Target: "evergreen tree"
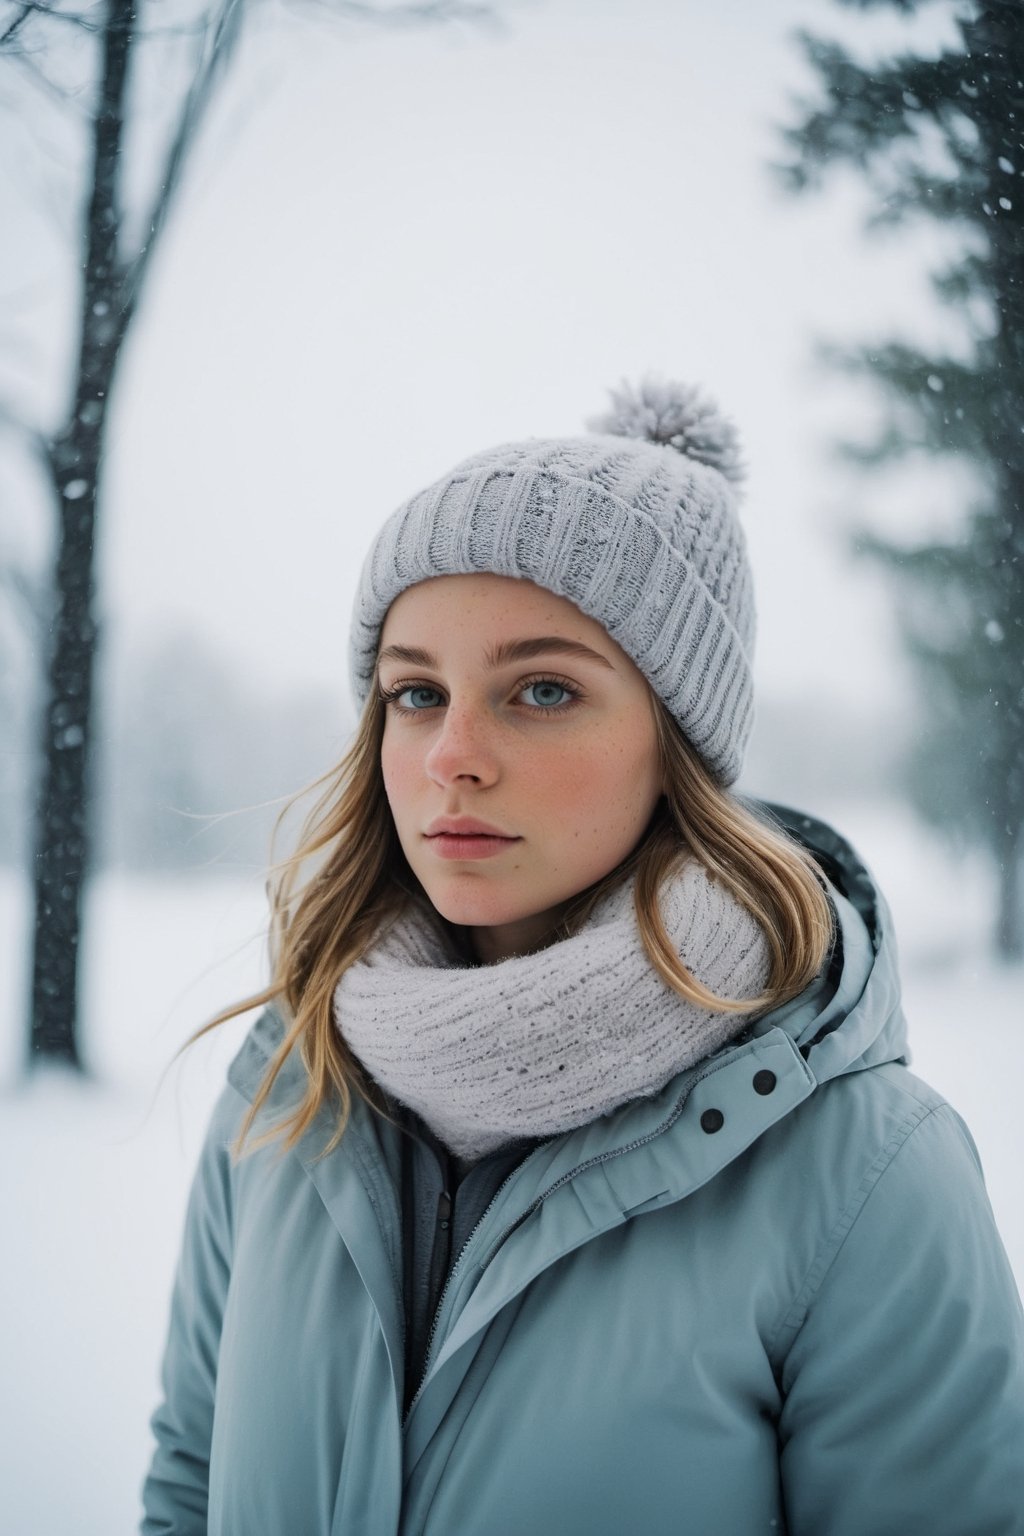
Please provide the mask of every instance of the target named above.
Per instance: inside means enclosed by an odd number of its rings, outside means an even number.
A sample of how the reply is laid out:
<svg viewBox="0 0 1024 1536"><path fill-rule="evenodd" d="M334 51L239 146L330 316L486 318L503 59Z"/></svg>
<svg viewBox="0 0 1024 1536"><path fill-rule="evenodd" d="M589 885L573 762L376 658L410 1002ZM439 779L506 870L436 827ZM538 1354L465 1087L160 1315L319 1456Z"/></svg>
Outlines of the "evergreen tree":
<svg viewBox="0 0 1024 1536"><path fill-rule="evenodd" d="M886 405L885 425L873 441L843 445L847 457L871 468L917 453L957 456L971 465L977 487L954 539L938 537L910 546L865 532L858 546L883 564L897 588L905 643L920 681L921 727L907 767L907 784L917 810L949 834L987 850L997 872L996 950L1006 959L1024 956L1022 865L1024 861L1024 219L1024 93L1024 17L1019 0L961 0L952 14L958 40L938 53L909 52L866 66L838 43L802 32L797 35L821 88L820 100L798 104L802 120L781 130L789 158L778 169L787 188L799 194L820 188L829 169L845 163L864 177L870 196L869 231L925 216L963 234L958 257L929 276L938 298L963 316L966 347L953 355L931 354L902 339L856 349L829 348L834 363L874 380ZM837 0L847 8L915 13L929 0Z"/></svg>

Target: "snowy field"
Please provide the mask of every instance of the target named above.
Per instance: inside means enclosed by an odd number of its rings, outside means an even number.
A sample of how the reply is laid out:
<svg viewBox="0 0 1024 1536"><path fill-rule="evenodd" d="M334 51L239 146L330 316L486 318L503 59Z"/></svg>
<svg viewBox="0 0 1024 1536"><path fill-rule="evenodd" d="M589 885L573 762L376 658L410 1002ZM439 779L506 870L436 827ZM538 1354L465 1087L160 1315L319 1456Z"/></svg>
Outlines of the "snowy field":
<svg viewBox="0 0 1024 1536"><path fill-rule="evenodd" d="M148 1418L157 1398L157 1374L171 1280L191 1169L228 1061L251 1020L234 1021L162 1075L179 1043L217 1008L261 984L264 972L261 879L106 877L97 882L88 912L83 998L89 1082L51 1071L19 1085L27 916L24 890L8 873L0 877L0 1187L7 1238L0 1273L0 1354L3 1388L0 1452L0 1532L5 1536L114 1536L137 1528L139 1487L150 1453ZM1018 1105L1024 1070L1024 968L1000 969L985 956L988 880L973 862L954 862L899 815L849 807L832 818L862 850L890 899L900 937L915 1070L947 1095L968 1121L982 1154L990 1193L1018 1280L1024 1287L1024 1206L1019 1191L1024 1134Z"/></svg>

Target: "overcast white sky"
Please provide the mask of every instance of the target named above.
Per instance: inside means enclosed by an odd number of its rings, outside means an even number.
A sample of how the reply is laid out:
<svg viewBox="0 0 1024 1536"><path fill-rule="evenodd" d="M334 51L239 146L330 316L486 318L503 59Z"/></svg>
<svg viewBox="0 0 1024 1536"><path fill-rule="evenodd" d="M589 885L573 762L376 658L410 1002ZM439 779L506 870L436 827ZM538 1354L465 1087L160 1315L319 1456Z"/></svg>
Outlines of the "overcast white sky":
<svg viewBox="0 0 1024 1536"><path fill-rule="evenodd" d="M870 246L859 237L857 186L845 177L824 198L781 199L767 171L790 90L810 83L790 33L795 24L867 38L884 34L881 20L847 14L829 0L499 0L504 30L376 31L333 22L299 5L254 29L206 134L161 250L119 381L99 550L101 605L110 642L131 647L158 623L198 629L272 686L326 683L346 710L345 634L358 565L376 527L396 504L466 454L501 439L578 432L613 384L651 369L704 384L741 428L750 468L744 513L759 589L758 678L762 692L788 696L826 689L833 704L891 693L893 673L884 647L890 601L874 574L851 567L842 545L845 525L867 501L888 527L913 526L952 482L908 476L884 496L837 469L824 453L830 430L868 418L856 392L811 370L813 336L885 337L896 326L929 332L931 305L923 271L938 255L934 232ZM1 191L22 222L3 276L13 322L6 377L33 398L46 397L31 337L55 328L66 271L36 232L46 157L36 155L28 187L16 135L5 135L11 148ZM40 553L49 509L21 501L9 523L23 548ZM949 30L948 7L931 5L924 20L934 38ZM884 36L904 35L890 18Z"/></svg>

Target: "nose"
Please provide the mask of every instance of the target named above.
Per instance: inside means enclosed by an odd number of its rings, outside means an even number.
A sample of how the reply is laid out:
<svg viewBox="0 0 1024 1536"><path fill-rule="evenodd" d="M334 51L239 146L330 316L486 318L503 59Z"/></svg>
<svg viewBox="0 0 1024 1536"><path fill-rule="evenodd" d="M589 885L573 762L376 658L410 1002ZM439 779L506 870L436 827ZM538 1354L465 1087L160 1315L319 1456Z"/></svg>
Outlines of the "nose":
<svg viewBox="0 0 1024 1536"><path fill-rule="evenodd" d="M463 780L484 787L493 784L498 776L498 762L487 723L479 709L450 702L445 711L441 725L426 755L425 768L428 776L441 787Z"/></svg>

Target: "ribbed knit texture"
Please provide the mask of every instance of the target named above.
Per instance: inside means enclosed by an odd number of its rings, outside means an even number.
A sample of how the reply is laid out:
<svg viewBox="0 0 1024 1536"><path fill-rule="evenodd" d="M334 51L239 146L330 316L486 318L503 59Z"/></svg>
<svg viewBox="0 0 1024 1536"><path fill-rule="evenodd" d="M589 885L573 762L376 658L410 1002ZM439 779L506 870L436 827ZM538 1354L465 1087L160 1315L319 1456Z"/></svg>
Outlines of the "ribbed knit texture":
<svg viewBox="0 0 1024 1536"><path fill-rule="evenodd" d="M469 459L401 506L383 526L366 558L354 606L349 661L353 692L361 707L371 685L381 625L392 602L407 587L440 574L488 573L524 578L567 599L601 624L643 673L722 784L737 779L753 716L751 667L755 619L751 579L733 485L725 473L663 444L600 432L589 437L532 440L501 445Z"/></svg>
<svg viewBox="0 0 1024 1536"><path fill-rule="evenodd" d="M631 881L604 898L580 933L543 950L486 966L468 966L455 955L436 916L422 907L409 909L341 979L334 996L334 1021L358 1060L391 1095L417 1112L440 1140L461 1158L479 1158L519 1138L548 1136L581 1126L631 1100L656 1093L674 1074L704 1058L741 1031L747 1016L699 1008L665 985L645 956L635 916ZM746 910L696 862L689 862L662 887L661 908L668 932L690 972L720 997L753 998L765 987L769 969L768 947L761 928Z"/></svg>

